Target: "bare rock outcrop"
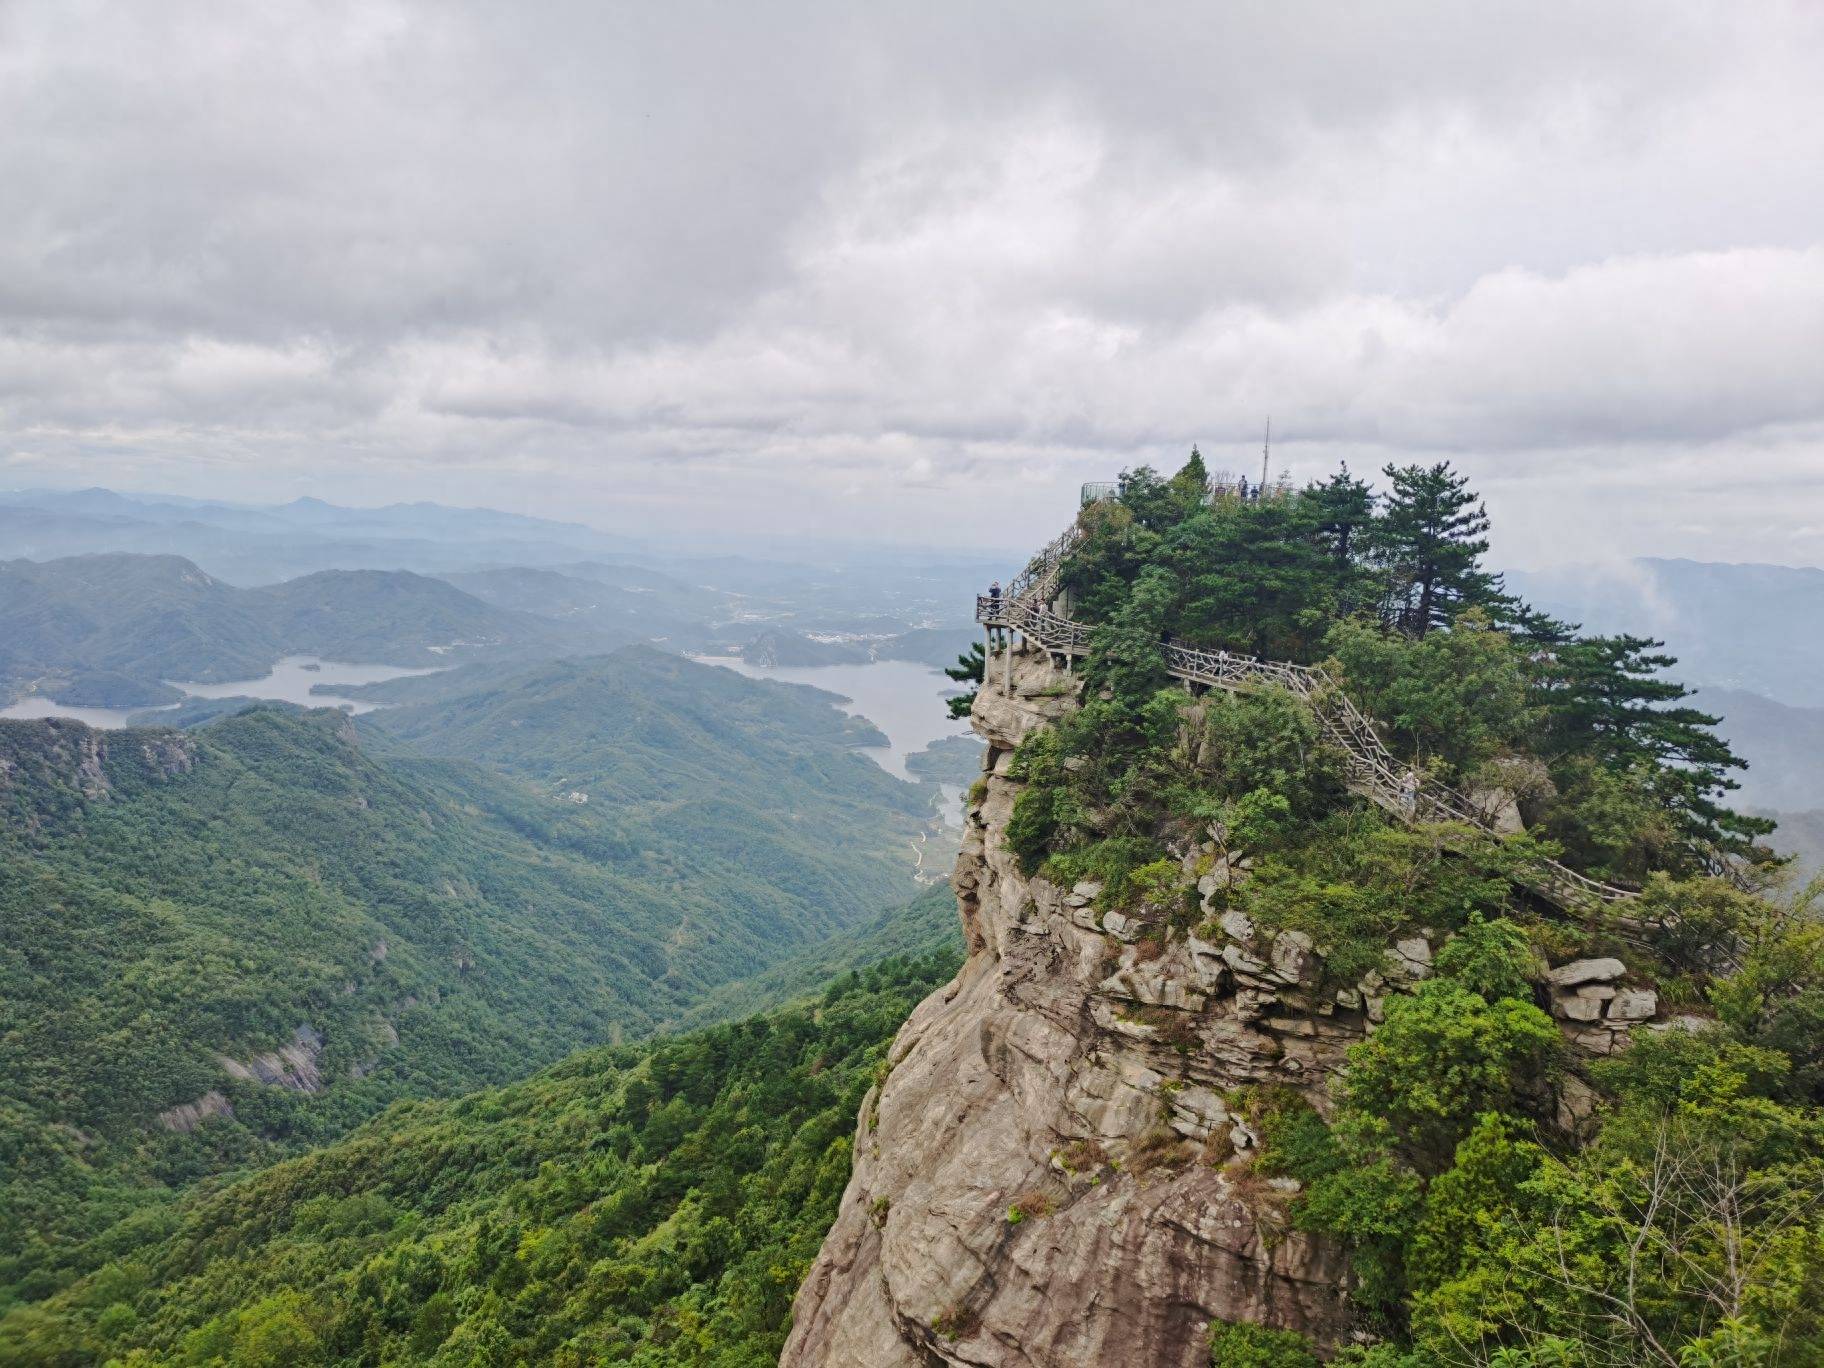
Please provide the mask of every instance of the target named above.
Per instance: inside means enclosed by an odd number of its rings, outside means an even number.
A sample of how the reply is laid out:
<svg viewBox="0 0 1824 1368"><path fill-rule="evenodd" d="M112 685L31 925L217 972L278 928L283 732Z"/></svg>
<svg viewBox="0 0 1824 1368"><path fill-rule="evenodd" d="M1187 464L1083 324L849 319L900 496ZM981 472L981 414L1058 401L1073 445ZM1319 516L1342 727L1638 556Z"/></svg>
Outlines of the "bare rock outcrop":
<svg viewBox="0 0 1824 1368"><path fill-rule="evenodd" d="M1149 908L1098 912L1094 884L1065 888L1022 874L1001 838L1019 788L1007 768L1018 740L1075 707L1072 681L1039 653L1017 657L1011 693L1002 693L999 661L978 698L973 722L990 746L955 878L969 956L957 978L918 1007L891 1047L888 1076L864 1101L855 1139L853 1172L838 1219L800 1293L782 1364L803 1368L922 1368L946 1364L1020 1368L1207 1364L1206 1329L1213 1318L1294 1328L1330 1345L1348 1337L1347 1263L1337 1246L1289 1228L1290 1185L1264 1181L1247 1161L1256 1138L1224 1102L1237 1085L1280 1081L1306 1090L1318 1104L1347 1047L1370 1030L1375 998L1395 975L1425 972L1430 945L1405 944L1401 964L1358 988L1322 993L1319 952L1297 932L1264 938L1238 913L1223 919L1219 937L1157 934ZM1206 897L1236 872L1198 851L1199 886Z"/></svg>
<svg viewBox="0 0 1824 1368"><path fill-rule="evenodd" d="M213 1117L234 1117L233 1108L224 1094L212 1089L192 1102L177 1105L160 1112L156 1118L158 1124L170 1131L185 1134L191 1133L207 1119Z"/></svg>
<svg viewBox="0 0 1824 1368"><path fill-rule="evenodd" d="M123 765L156 782L189 772L197 763L198 743L193 736L179 731L153 730L110 733L70 718L52 717L32 720L0 722L0 796L14 789L31 796L16 806L12 816L24 829L38 829L60 810L43 802L42 795L68 791L79 796L84 803L106 802L114 796Z"/></svg>
<svg viewBox="0 0 1824 1368"><path fill-rule="evenodd" d="M292 1042L273 1051L256 1054L244 1062L225 1056L218 1057L219 1065L232 1077L243 1082L257 1082L298 1092L315 1093L322 1090L323 1082L319 1061L323 1050L322 1037L308 1022L295 1027Z"/></svg>

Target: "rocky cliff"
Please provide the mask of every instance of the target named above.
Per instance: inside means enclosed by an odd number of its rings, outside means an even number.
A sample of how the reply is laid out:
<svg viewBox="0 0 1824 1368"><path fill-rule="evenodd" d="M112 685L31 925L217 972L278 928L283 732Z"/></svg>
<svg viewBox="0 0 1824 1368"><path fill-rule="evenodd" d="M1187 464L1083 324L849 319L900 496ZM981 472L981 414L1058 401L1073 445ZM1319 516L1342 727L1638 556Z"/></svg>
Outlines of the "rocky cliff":
<svg viewBox="0 0 1824 1368"><path fill-rule="evenodd" d="M1163 910L1098 911L1095 885L1062 888L1023 874L1001 838L1020 786L1008 769L1020 739L1076 707L1070 680L1038 652L1016 657L1011 690L1003 690L998 659L974 707L974 727L987 741L984 782L971 793L969 829L954 875L970 955L956 980L918 1007L893 1044L884 1078L862 1105L842 1211L800 1293L782 1364L794 1368L894 1368L951 1364L1019 1368L1207 1364L1206 1329L1214 1318L1295 1329L1330 1347L1350 1337L1347 1260L1336 1245L1289 1228L1291 1183L1261 1178L1250 1161L1257 1138L1225 1100L1243 1084L1276 1083L1298 1088L1322 1111L1347 1047L1375 1028L1385 996L1430 973L1433 939L1419 934L1389 947L1383 969L1346 988L1324 987L1318 951L1296 931L1265 939L1237 912L1211 918L1198 934L1150 935ZM1551 1005L1574 1046L1605 1053L1655 1012L1650 992L1619 987L1619 961L1583 961L1552 972ZM1205 899L1246 868L1228 869L1211 845L1178 851ZM1578 1098L1564 1098L1560 1116L1574 1125Z"/></svg>
<svg viewBox="0 0 1824 1368"><path fill-rule="evenodd" d="M1019 787L1006 770L1021 737L1075 706L1044 655L1018 658L1011 695L986 687L977 699L973 725L988 742L985 782L975 790L955 879L970 957L956 979L915 1011L893 1045L887 1076L862 1106L852 1175L839 1218L799 1296L783 1364L839 1366L1181 1364L1208 1362L1203 1333L1213 1317L1295 1327L1334 1343L1348 1328L1341 1251L1285 1227L1284 1196L1249 1173L1244 1153L1254 1138L1224 1107L1224 1092L1243 1083L1282 1080L1316 1088L1362 1030L1367 1008L1301 1000L1298 983L1311 975L1309 947L1288 939L1262 947L1231 919L1238 940L1140 939L1141 919L1095 911L1093 886L1065 889L1022 875L1000 837Z"/></svg>

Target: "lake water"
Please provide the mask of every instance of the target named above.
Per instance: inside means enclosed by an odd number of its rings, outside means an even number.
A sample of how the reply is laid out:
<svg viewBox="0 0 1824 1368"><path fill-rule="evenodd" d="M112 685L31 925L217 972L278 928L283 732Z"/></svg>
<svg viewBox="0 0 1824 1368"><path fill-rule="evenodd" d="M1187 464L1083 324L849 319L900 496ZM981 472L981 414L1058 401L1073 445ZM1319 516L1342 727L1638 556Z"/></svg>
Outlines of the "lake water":
<svg viewBox="0 0 1824 1368"><path fill-rule="evenodd" d="M65 717L80 721L99 729L119 729L126 726L128 716L139 709L92 708L62 705L43 698L29 697L0 710L0 719L34 720L49 717Z"/></svg>
<svg viewBox="0 0 1824 1368"><path fill-rule="evenodd" d="M337 696L333 687L376 683L398 678L436 673L438 668L408 668L327 661L311 656L283 657L265 678L209 684L172 681L173 686L192 696L206 698L249 697L290 702L307 707L341 707L353 713L372 711L378 704ZM329 686L313 694L312 690L317 686Z"/></svg>
<svg viewBox="0 0 1824 1368"><path fill-rule="evenodd" d="M889 738L887 747L861 748L889 773L911 781L905 759L939 738L969 733L968 721L948 718L944 695L959 687L940 670L910 661L884 661L811 667L755 667L736 657L705 656L696 658L702 663L722 666L748 676L810 685L843 696L845 712L871 721Z"/></svg>
<svg viewBox="0 0 1824 1368"><path fill-rule="evenodd" d="M291 702L306 707L340 707L354 714L370 711L381 705L335 695L334 687L380 682L401 677L435 673L437 668L409 668L328 661L312 656L283 657L266 677L212 684L169 682L190 696L205 698L243 697ZM32 719L52 716L69 717L105 730L126 727L128 717L142 709L74 708L34 696L0 710L0 718ZM312 694L313 686L329 686L324 692Z"/></svg>

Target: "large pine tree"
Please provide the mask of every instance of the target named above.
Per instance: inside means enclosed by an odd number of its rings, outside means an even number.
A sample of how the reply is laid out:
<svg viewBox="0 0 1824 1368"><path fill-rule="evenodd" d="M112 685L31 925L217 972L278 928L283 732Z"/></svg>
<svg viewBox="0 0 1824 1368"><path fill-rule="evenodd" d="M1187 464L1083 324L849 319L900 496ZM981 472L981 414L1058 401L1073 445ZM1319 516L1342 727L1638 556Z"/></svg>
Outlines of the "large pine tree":
<svg viewBox="0 0 1824 1368"><path fill-rule="evenodd" d="M1739 786L1731 773L1747 767L1715 729L1721 719L1683 703L1692 692L1665 673L1678 662L1663 652L1664 643L1644 636L1582 637L1560 644L1537 660L1550 733L1544 744L1554 756L1585 756L1619 773L1643 771L1651 775L1653 789L1700 858L1713 862L1718 854L1764 864L1770 853L1759 841L1775 829L1772 821L1730 810L1727 796Z"/></svg>
<svg viewBox="0 0 1824 1368"><path fill-rule="evenodd" d="M1364 557L1372 540L1371 530L1375 521L1376 496L1368 482L1352 475L1345 463L1327 481L1310 483L1302 492L1301 501L1315 523L1317 543L1329 557L1339 612L1351 615L1373 591L1365 576Z"/></svg>
<svg viewBox="0 0 1824 1368"><path fill-rule="evenodd" d="M1442 462L1429 466L1385 467L1392 488L1385 500L1383 515L1375 525L1375 556L1383 575L1383 615L1388 624L1417 637L1451 623L1464 608L1479 606L1500 611L1512 606L1499 577L1482 569L1490 521L1485 508L1464 477Z"/></svg>

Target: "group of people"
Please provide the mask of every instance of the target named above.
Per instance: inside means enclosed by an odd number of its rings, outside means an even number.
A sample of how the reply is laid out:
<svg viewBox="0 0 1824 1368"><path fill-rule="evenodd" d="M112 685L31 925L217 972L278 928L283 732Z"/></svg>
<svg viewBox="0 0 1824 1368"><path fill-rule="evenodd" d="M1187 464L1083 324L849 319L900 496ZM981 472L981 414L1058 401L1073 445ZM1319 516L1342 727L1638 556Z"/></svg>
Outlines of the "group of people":
<svg viewBox="0 0 1824 1368"><path fill-rule="evenodd" d="M1245 476L1240 476L1234 490L1235 495L1242 502L1256 502L1261 499L1267 486L1263 483L1257 483L1251 486Z"/></svg>

